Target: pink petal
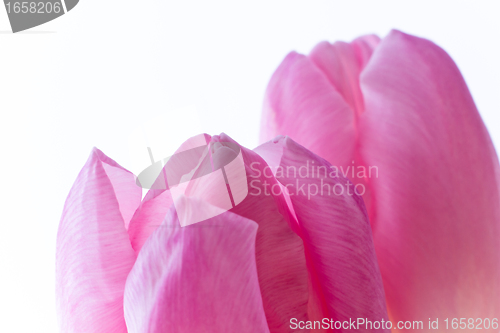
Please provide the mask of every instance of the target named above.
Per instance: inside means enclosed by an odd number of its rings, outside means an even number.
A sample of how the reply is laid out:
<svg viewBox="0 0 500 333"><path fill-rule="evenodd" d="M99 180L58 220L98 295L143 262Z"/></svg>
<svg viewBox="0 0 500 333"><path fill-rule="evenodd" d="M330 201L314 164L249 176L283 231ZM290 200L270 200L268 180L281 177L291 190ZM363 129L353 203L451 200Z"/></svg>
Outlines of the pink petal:
<svg viewBox="0 0 500 333"><path fill-rule="evenodd" d="M374 51L378 46L380 42L380 38L376 35L366 35L357 38L353 40L350 44L354 49L359 63L362 71L365 68L372 55Z"/></svg>
<svg viewBox="0 0 500 333"><path fill-rule="evenodd" d="M96 154L98 154L99 158L103 163L102 164L113 187L114 191L126 228L128 228L130 221L140 203L141 203L142 189L135 183L133 174L124 169L113 160L108 157L99 150L95 149Z"/></svg>
<svg viewBox="0 0 500 333"><path fill-rule="evenodd" d="M271 330L275 332L290 332L290 319L307 320L307 309L308 291L307 270L302 240L294 232L290 224L293 219L284 198L263 195L255 196L250 194L231 211L234 213L257 222L259 226L256 243L256 257L258 276L261 289L265 313ZM172 203L169 191L151 190L131 222L129 231L134 249L138 252L163 219ZM228 147L228 143L236 144L232 139L224 134L210 138L214 148L211 159L200 163L194 172L194 176L205 173L205 169L218 168L234 158L235 153ZM271 173L270 180L261 174L267 165L258 155L246 149L241 147L246 167L248 183L255 180L254 176L256 172L260 172L262 182L266 180L272 185L277 183ZM202 193L210 190L210 186L201 188L196 191L197 197L208 197ZM190 211L200 212L199 208ZM232 188L233 199L236 194Z"/></svg>
<svg viewBox="0 0 500 333"><path fill-rule="evenodd" d="M370 226L362 199L354 193L351 182L342 176L335 178L330 177L324 178L325 169L330 176L330 164L287 137L281 137L267 143L256 149L267 160L276 160L275 154L282 152L280 163L283 172L275 174L279 181L290 190L290 197L296 213L300 227L300 234L304 242L308 256L311 288L313 292L310 296L310 316L317 320L325 317L343 321L352 318L367 318L371 320L387 320L387 315L383 288L374 248ZM333 195L334 185L339 195ZM318 177L318 170L321 170L321 177ZM350 186L351 195L347 194ZM343 193L338 189L343 189Z"/></svg>
<svg viewBox="0 0 500 333"><path fill-rule="evenodd" d="M144 244L149 237L163 221L168 211L173 203L170 191L166 190L162 191L156 190L150 190L158 192L156 196L152 197L145 197L142 203L135 213L130 224L128 231L131 244L137 255Z"/></svg>
<svg viewBox="0 0 500 333"><path fill-rule="evenodd" d="M324 73L308 58L292 51L284 60L272 77L267 89L263 110L261 133L261 143L269 140L279 134L285 134L298 139L302 145L330 161L334 161L338 166L350 165L354 151L355 143L355 117L354 112L344 100L343 96L335 88Z"/></svg>
<svg viewBox="0 0 500 333"><path fill-rule="evenodd" d="M129 233L131 244L137 254L147 239L163 221L168 211L173 204L173 200L170 191L166 189L168 181L165 176L165 173L161 172L157 177L151 189L148 191L139 207L135 213L130 223ZM188 171L186 164L192 164L187 162L195 162L193 161L180 160L174 157L169 159L162 171L169 170L169 176L179 177ZM210 136L206 134L201 134L186 140L175 152L175 154L200 146L210 142ZM166 159L168 156L164 156L160 159Z"/></svg>
<svg viewBox="0 0 500 333"><path fill-rule="evenodd" d="M163 225L154 232L144 245L127 280L124 303L126 320L129 333L145 332L208 332L221 333L246 332L250 333L269 332L266 322L261 299L255 260L255 239L258 226L253 222L229 212L191 226L181 227L173 208L168 214ZM198 201L197 206L205 205L202 201Z"/></svg>
<svg viewBox="0 0 500 333"><path fill-rule="evenodd" d="M241 146L246 169L249 192L248 196L239 204L230 211L255 222L259 227L256 238L256 259L258 276L263 304L270 331L274 333L295 331L290 328L290 318L304 321L308 320L308 287L307 268L303 242L293 230L295 222L287 205L285 199L278 190L279 186L267 163L257 154ZM219 136L214 136L213 141L228 142L234 142L231 138L223 133ZM266 195L264 182L266 182L268 191ZM278 194L273 196L273 191Z"/></svg>
<svg viewBox="0 0 500 333"><path fill-rule="evenodd" d="M309 57L328 79L334 89L340 93L355 115L355 122L354 131L358 137L358 128L357 123L365 108L359 81L360 74L367 64L370 59L373 52L378 45L380 41L379 37L372 35L368 35L357 38L350 43L338 42L331 44L327 42L323 42L317 45L311 52ZM368 209L371 207L371 192L364 177L359 177L351 171L358 170L358 167L364 165L363 161L357 150L353 151L346 164L345 157L338 155L336 147L327 145L319 146L309 146L304 144L309 149L328 160L332 164L342 169L352 182L365 188L363 198ZM333 128L329 134L337 140L342 140L345 134ZM319 123L308 129L308 134L314 138L318 135L314 132ZM304 136L299 136L295 137L291 135L292 138L303 144ZM288 127L285 132L275 133L278 134L290 134ZM354 141L350 143L357 145Z"/></svg>
<svg viewBox="0 0 500 333"><path fill-rule="evenodd" d="M140 188L135 185L134 176L98 150L94 148L86 164L78 176L66 201L57 236L56 269L57 302L61 332L127 332L123 311L123 293L127 276L135 260L135 254L130 243L126 228L126 224L141 196Z"/></svg>
<svg viewBox="0 0 500 333"><path fill-rule="evenodd" d="M500 174L498 160L488 134L460 72L450 57L440 48L431 42L393 30L380 44L361 76L361 86L364 96L366 110L360 122L360 152L367 165L378 166L380 177L371 179L374 206L370 216L374 225L374 238L391 316L396 320L423 320L459 317L470 318L492 318L500 316Z"/></svg>
<svg viewBox="0 0 500 333"><path fill-rule="evenodd" d="M371 56L372 51L377 45L379 40L377 36L371 35L358 38L352 43L338 42L331 44L327 42L323 42L317 45L311 52L309 57L328 79L331 84L342 96L345 101L358 118L364 110L364 105L363 98L359 84L359 75Z"/></svg>

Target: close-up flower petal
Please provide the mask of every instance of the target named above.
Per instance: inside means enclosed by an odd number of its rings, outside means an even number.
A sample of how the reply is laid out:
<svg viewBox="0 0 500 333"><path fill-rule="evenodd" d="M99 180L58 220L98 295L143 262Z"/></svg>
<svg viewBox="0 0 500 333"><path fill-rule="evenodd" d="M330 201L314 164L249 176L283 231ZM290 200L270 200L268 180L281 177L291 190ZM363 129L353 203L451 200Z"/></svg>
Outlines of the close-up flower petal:
<svg viewBox="0 0 500 333"><path fill-rule="evenodd" d="M429 41L393 30L380 44L360 78L366 110L360 122L360 153L367 165L377 165L381 176L372 179L370 183L375 202L371 214L376 248L385 285L390 313L396 319L426 320L430 317L494 318L500 316L500 173L497 155L465 82L453 60L440 47Z"/></svg>
<svg viewBox="0 0 500 333"><path fill-rule="evenodd" d="M136 257L129 240L124 217L130 217L130 212L136 203L140 202L141 191L135 184L134 176L98 150L94 149L74 184L66 201L58 232L56 259L57 301L61 331L66 332L127 332L123 312L123 295L126 279L135 261Z"/></svg>
<svg viewBox="0 0 500 333"><path fill-rule="evenodd" d="M287 56L269 83L266 97L274 103L271 112L266 101L263 110L262 131L265 135L292 134L292 138L341 169L354 184L362 186L385 290L389 315L392 320L418 320L427 321L431 318L494 318L500 315L500 174L497 154L460 71L446 52L430 41L394 30L381 40L374 36L361 37L350 43L319 43L309 56L317 67L308 69L301 77L294 75ZM299 110L297 97L305 93L315 106L327 120L347 103L355 118L356 138L331 126L326 132L338 142L349 141L355 148L348 157L340 153L336 144L325 144L324 123L319 116L315 121L290 124L290 120L306 116L306 110ZM332 91L340 93L344 101L336 104L324 101L325 91L311 92L308 75L316 75L318 69L329 79ZM352 159L352 174L344 163ZM298 87L293 93L289 87ZM374 174L366 173L373 168Z"/></svg>
<svg viewBox="0 0 500 333"><path fill-rule="evenodd" d="M234 332L263 333L269 332L266 321L260 293L255 257L255 239L258 227L256 223L233 213L228 212L197 224L181 228L175 210L171 209L162 225L156 229L144 245L127 280L125 295L125 316L129 333L182 332ZM206 204L200 201L196 205Z"/></svg>
<svg viewBox="0 0 500 333"><path fill-rule="evenodd" d="M330 318L341 322L354 318L363 318L373 321L387 320L387 314L384 291L376 256L368 217L361 197L355 193L354 185L345 177L331 177L331 166L328 162L296 143L288 137L280 137L266 143L256 149L264 155L283 152L278 167L282 170L277 173L277 178L290 192L290 197L298 220L300 233L309 259L308 263L310 279L314 293L310 297L311 316L315 320Z"/></svg>

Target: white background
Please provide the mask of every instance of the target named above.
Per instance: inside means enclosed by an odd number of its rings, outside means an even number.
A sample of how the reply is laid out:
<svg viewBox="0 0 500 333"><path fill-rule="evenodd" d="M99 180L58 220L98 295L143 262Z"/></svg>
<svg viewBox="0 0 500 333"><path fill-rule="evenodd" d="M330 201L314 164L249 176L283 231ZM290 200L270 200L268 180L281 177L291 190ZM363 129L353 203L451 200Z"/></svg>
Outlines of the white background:
<svg viewBox="0 0 500 333"><path fill-rule="evenodd" d="M0 148L1 155L0 296L0 332L57 332L55 305L55 248L57 228L65 198L92 148L96 146L125 167L136 171L146 152L145 145L161 142L161 154L172 152L181 141L198 132L217 134L224 131L246 147L254 148L257 144L261 104L266 85L274 70L289 51L309 52L315 44L323 40L350 40L365 33L375 33L382 37L392 28L433 40L450 54L461 69L496 146L500 148L500 26L498 2L366 1L250 1L245 4L234 1L180 1L140 0L82 0L71 12L54 21L19 34L11 34L5 8L0 7ZM146 143L131 145L140 126L144 127Z"/></svg>

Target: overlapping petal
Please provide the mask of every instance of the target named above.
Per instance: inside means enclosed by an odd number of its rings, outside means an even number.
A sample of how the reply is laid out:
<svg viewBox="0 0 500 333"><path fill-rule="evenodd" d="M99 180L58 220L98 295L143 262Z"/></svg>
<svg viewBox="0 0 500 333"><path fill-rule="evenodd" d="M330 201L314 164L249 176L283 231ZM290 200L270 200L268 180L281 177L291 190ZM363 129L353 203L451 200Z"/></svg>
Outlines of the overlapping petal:
<svg viewBox="0 0 500 333"><path fill-rule="evenodd" d="M331 176L331 164L296 143L288 137L281 137L264 144L255 150L270 161L275 160L276 154L282 153L279 166L282 171L275 174L278 180L290 190L290 197L298 220L300 233L308 255L311 288L315 294L309 296L310 316L316 320L327 318L343 321L353 318L366 318L373 321L387 320L384 291L375 253L371 231L363 202L360 196L355 193L352 184L344 177Z"/></svg>
<svg viewBox="0 0 500 333"><path fill-rule="evenodd" d="M267 163L256 153L243 147L241 147L246 170L246 174L249 190L248 196L239 204L230 211L256 222L259 227L256 238L256 259L259 282L267 321L271 332L292 332L290 325L290 319L295 318L300 321L308 321L308 288L307 267L302 239L293 231L294 223L293 218L283 196L276 189L279 185ZM219 136L214 136L212 140L223 143L234 142L231 138L223 133Z"/></svg>
<svg viewBox="0 0 500 333"><path fill-rule="evenodd" d="M135 261L135 254L130 243L126 227L133 211L141 198L141 189L135 185L134 176L98 150L94 149L72 188L65 204L58 232L56 262L57 304L59 312L60 326L62 332L127 332L123 311L123 293L127 276Z"/></svg>
<svg viewBox="0 0 500 333"><path fill-rule="evenodd" d="M170 191L166 190L160 192L159 190L151 190L157 192L155 196L150 195L145 197L135 213L130 223L128 231L131 244L137 255L144 244L149 237L163 221L173 202Z"/></svg>
<svg viewBox="0 0 500 333"><path fill-rule="evenodd" d="M269 332L262 304L255 260L255 239L257 231L257 223L229 212L196 224L181 228L175 210L171 209L162 226L156 229L144 245L128 278L125 295L125 315L129 333L146 332L150 333L159 332L236 332L261 333ZM200 206L207 204L200 201L195 205Z"/></svg>
<svg viewBox="0 0 500 333"><path fill-rule="evenodd" d="M326 75L316 66L312 60L302 55L292 52L284 60L272 77L267 90L263 108L263 113L261 131L261 142L268 141L286 130L286 134L292 137L301 138L301 144L330 161L334 160L337 165L350 165L355 146L355 116L349 105L342 96L333 86ZM332 133L338 133L335 137Z"/></svg>
<svg viewBox="0 0 500 333"><path fill-rule="evenodd" d="M206 144L210 141L210 136L206 134L202 134L188 139L176 150L173 158L169 158L165 157L166 162L164 166L159 168L160 172L157 174L151 187L145 196L142 202L134 214L128 230L132 246L138 254L145 242L149 237L163 221L168 211L173 204L173 199L168 186L168 178L180 179L183 174L188 173L199 162L190 156L187 161L186 158L176 158L175 154ZM139 185L141 179L139 178Z"/></svg>
<svg viewBox="0 0 500 333"><path fill-rule="evenodd" d="M344 100L350 107L356 118L360 116L364 110L363 96L359 84L359 75L366 65L374 50L380 41L378 37L373 35L369 35L358 38L351 43L339 42L332 44L325 42L318 44L311 52L309 56L311 60L321 71L326 76L333 87L337 91L341 94ZM315 129L310 127L309 132Z"/></svg>
<svg viewBox="0 0 500 333"><path fill-rule="evenodd" d="M372 277L363 282L356 278L373 269L369 256L370 239L362 232L366 246L362 246L357 255L369 255L366 260L358 260L349 242L335 244L338 239L326 240L326 233L337 229L325 229L323 224L305 213L303 200L283 193L285 181L280 184L266 161L259 154L264 155L271 164L291 160L300 164L315 155L303 148L297 153L293 144L281 145L277 142L267 150L264 145L255 152L241 147L249 189L249 195L230 211L191 226L181 228L177 216L178 211L194 209L199 212L212 205L200 200L212 187L199 186L196 197L179 197L174 206L169 191L161 188L151 190L139 206L140 188L135 185L135 177L96 149L79 176L68 198L60 227L57 256L58 300L63 331L75 332L189 332L193 331L224 332L244 331L255 332L291 332L290 319L295 318L300 321L317 320L327 317L341 320L361 316L385 318L385 310L379 307L379 286L376 282L378 271L373 271ZM210 138L214 150L209 160L203 160L191 174L206 173L206 168L218 168L234 158L234 141L224 134ZM345 290L356 297L350 307L345 304L343 291L348 279L352 288L361 288L358 294ZM353 273L341 274L330 265L338 265L337 269L344 270L342 263L346 259L362 266ZM347 220L363 220L364 211L361 203L355 212L340 208ZM335 204L328 201L321 201L327 215ZM375 303L369 308L364 305L365 298ZM125 324L122 298L125 292ZM338 261L329 261L334 252ZM131 212L139 205L131 219ZM365 285L373 285L373 291ZM319 227L316 231L306 229Z"/></svg>
<svg viewBox="0 0 500 333"><path fill-rule="evenodd" d="M297 55L287 57L270 81L263 113L263 132L266 139L279 134L287 134L338 167L350 159L355 166L374 167L378 173L372 177L353 179L354 184L365 184L367 192L364 196L368 209L378 259L383 278L390 315L394 320L427 320L438 317L498 317L500 312L500 174L497 155L460 72L450 57L432 42L393 31L380 42L374 36L366 36L349 43L319 44L309 56L316 68L304 67L300 76L290 63ZM347 104L355 116L355 133L354 148L349 156L325 139L326 133L340 142L353 139L344 131L331 126L324 132L320 130L324 124L316 114L309 121L298 124L294 121L308 116L307 109L299 109L305 99L313 110L322 110L318 113L328 118L332 113L329 109L342 108ZM317 68L326 76L334 91L341 94L343 103L325 101L324 90L312 91L310 77L317 74Z"/></svg>
<svg viewBox="0 0 500 333"><path fill-rule="evenodd" d="M271 186L278 183L270 171L263 173L268 164L256 154L241 146L247 177L241 181L248 182L249 193L245 199L230 211L236 214L254 221L259 225L256 238L255 251L258 279L267 323L272 332L291 332L290 319L308 320L308 288L307 269L302 239L292 230L294 222L287 204L281 195L276 196L264 193L265 181ZM155 189L150 191L137 211L130 225L129 231L134 249L139 253L149 237L153 234L163 220L167 211L172 207L172 199L168 190ZM237 143L226 135L222 134L219 136L209 137L212 151L209 159L206 158L192 171L195 178L197 174L205 174L207 168L216 170L234 158L235 154L231 149ZM195 194L199 198L210 198L211 185L199 183ZM200 207L194 207L198 212ZM157 260L152 256L151 261ZM175 209L179 209L176 204Z"/></svg>

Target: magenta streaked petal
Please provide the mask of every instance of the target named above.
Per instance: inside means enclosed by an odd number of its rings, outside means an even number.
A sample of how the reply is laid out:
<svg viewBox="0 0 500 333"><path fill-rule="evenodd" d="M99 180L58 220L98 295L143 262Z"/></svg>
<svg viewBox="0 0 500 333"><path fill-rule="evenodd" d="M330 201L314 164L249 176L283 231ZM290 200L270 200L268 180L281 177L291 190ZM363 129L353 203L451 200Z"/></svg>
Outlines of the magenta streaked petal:
<svg viewBox="0 0 500 333"><path fill-rule="evenodd" d="M280 134L285 134L295 138L299 138L299 142L307 148L338 165L350 165L355 146L355 117L354 112L344 100L343 96L334 88L326 75L308 58L292 51L284 60L272 77L267 89L263 110L261 133L261 142L265 142Z"/></svg>
<svg viewBox="0 0 500 333"><path fill-rule="evenodd" d="M249 193L243 201L230 211L234 213L256 222L259 227L256 238L256 261L259 281L265 313L270 330L274 333L295 331L290 328L290 318L304 321L308 320L307 310L308 306L308 291L307 268L303 242L293 229L297 227L285 199L278 191L279 186L267 163L256 153L241 146L246 169ZM219 136L214 136L213 139L223 142L234 142L231 138L223 133ZM265 189L266 185L268 190L266 195ZM274 187L274 191L270 190Z"/></svg>
<svg viewBox="0 0 500 333"><path fill-rule="evenodd" d="M342 176L337 178L321 178L313 177L312 164L316 167L325 166L330 173L330 164L321 158L296 143L288 137L282 137L266 143L257 149L269 161L276 160L275 154L283 153L279 164L285 170L278 179L284 185L289 187L291 200L297 216L307 255L310 277L309 317L318 320L325 317L343 321L352 318L367 318L371 320L387 320L387 314L383 288L374 248L370 225L362 199L355 194L349 195L346 188L348 180ZM293 172L302 168L308 168L307 177L300 177ZM345 190L344 194L333 195L333 188L337 184ZM331 196L327 194L326 184L330 189ZM313 195L315 185L319 193ZM320 188L325 189L322 195Z"/></svg>
<svg viewBox="0 0 500 333"><path fill-rule="evenodd" d="M332 44L325 42L320 43L313 49L308 57L321 71L326 76L333 87L337 91L341 94L344 100L355 114L357 118L364 112L364 103L362 94L359 83L359 77L361 72L369 61L374 50L378 46L380 39L374 35L368 35L357 38L352 43L340 42L336 42ZM326 151L317 153L328 153Z"/></svg>
<svg viewBox="0 0 500 333"><path fill-rule="evenodd" d="M135 178L133 174L124 169L113 160L97 149L93 150L98 156L102 163L102 165L113 187L114 192L119 205L120 211L124 220L125 226L128 229L131 220L137 208L141 204L142 189L135 184Z"/></svg>
<svg viewBox="0 0 500 333"><path fill-rule="evenodd" d="M170 209L162 227L157 228L144 245L127 280L124 304L128 333L181 332L198 332L231 333L235 332L262 333L269 333L261 299L255 259L255 239L258 226L252 221L229 212L191 226L181 227L174 209ZM199 200L195 205L202 206L207 204ZM186 200L196 201L196 199L186 198Z"/></svg>
<svg viewBox="0 0 500 333"><path fill-rule="evenodd" d="M126 220L137 207L132 206L140 201L141 191L135 184L134 176L98 150L94 148L86 164L78 176L67 198L60 224L57 238L56 269L57 302L61 332L127 332L123 310L123 295L126 279L135 261L135 254L130 243L126 228Z"/></svg>
<svg viewBox="0 0 500 333"><path fill-rule="evenodd" d="M161 192L157 190L152 190L158 192L156 196L151 196L149 199L145 197L139 208L136 211L130 223L128 231L131 244L137 255L148 238L160 224L161 225L168 211L173 203L170 191L166 190Z"/></svg>
<svg viewBox="0 0 500 333"><path fill-rule="evenodd" d="M351 110L355 113L357 117L363 112L364 106L362 94L359 85L359 75L361 71L361 65L356 55L356 50L351 44L343 42L338 42L331 44L328 42L322 42L315 47L311 52L309 56L311 60L321 71L327 77L333 88L341 94L345 102L349 105Z"/></svg>
<svg viewBox="0 0 500 333"><path fill-rule="evenodd" d="M140 206L135 213L130 223L129 231L130 240L134 250L138 253L147 239L163 221L173 202L172 194L168 188L167 170L170 178L180 179L182 175L191 171L188 166L195 166L200 161L194 160L193 155L186 158L170 158L160 173L156 175L156 179L153 184L152 188L146 194ZM181 153L200 146L206 145L210 140L210 136L206 134L202 134L187 139L175 152L175 154ZM168 158L166 156L161 156L162 161Z"/></svg>

